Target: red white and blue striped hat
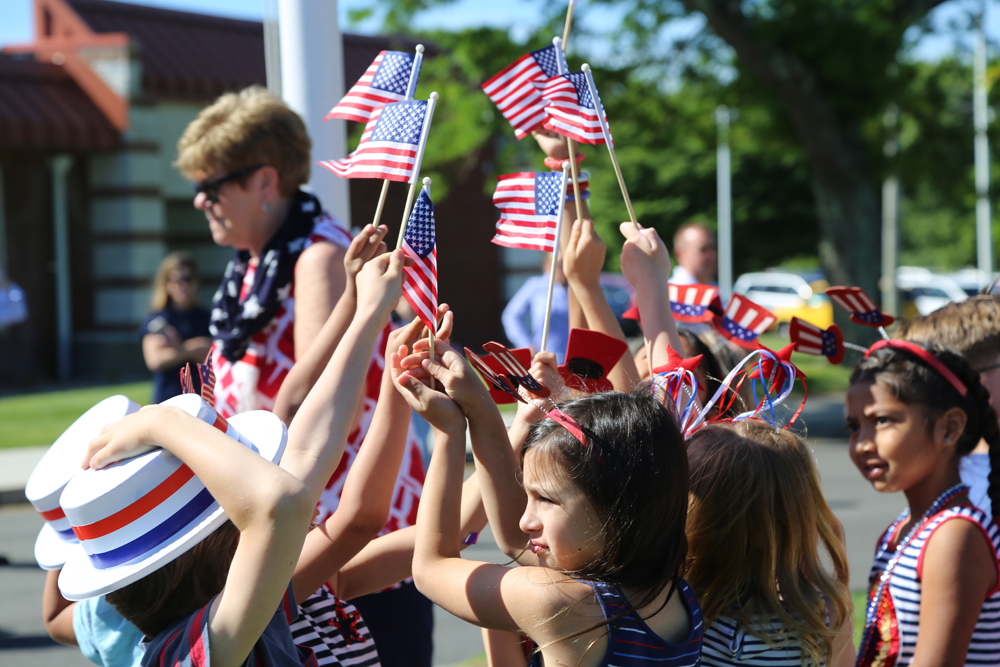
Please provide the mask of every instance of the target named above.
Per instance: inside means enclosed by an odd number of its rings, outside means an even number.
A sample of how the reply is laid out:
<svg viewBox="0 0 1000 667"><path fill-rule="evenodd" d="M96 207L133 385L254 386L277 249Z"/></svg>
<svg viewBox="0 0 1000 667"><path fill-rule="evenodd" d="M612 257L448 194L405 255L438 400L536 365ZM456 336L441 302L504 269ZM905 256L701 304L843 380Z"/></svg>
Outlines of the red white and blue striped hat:
<svg viewBox="0 0 1000 667"><path fill-rule="evenodd" d="M138 410L140 406L121 394L103 400L91 408L76 420L51 446L36 466L28 480L25 490L27 499L46 522L39 533L35 543L34 554L38 565L44 570L52 570L61 568L78 541L59 503L60 495L73 476L81 470L80 465L85 455L89 442L100 434L104 426Z"/></svg>
<svg viewBox="0 0 1000 667"><path fill-rule="evenodd" d="M773 324L778 320L771 312L742 295L738 294L733 294L727 306L723 317L717 328L720 334L733 343L743 348L752 350L758 347L757 338Z"/></svg>
<svg viewBox="0 0 1000 667"><path fill-rule="evenodd" d="M59 589L68 600L80 600L114 591L140 579L186 552L224 523L227 518L223 510L191 469L168 451L160 449L112 465L100 470L82 470L74 476L61 495L60 503L81 545L69 555L59 578ZM272 462L279 461L287 440L287 428L276 415L266 411L252 411L224 420L197 394L184 394L164 402L182 409L219 429Z"/></svg>

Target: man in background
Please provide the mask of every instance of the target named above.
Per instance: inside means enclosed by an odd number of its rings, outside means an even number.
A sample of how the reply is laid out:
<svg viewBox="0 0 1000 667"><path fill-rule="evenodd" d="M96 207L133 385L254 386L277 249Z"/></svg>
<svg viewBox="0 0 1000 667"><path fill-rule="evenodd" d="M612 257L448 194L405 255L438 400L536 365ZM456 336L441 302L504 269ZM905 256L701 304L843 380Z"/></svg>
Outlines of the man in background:
<svg viewBox="0 0 1000 667"><path fill-rule="evenodd" d="M717 259L716 234L701 222L686 222L674 233L674 257L675 263L670 282L677 284L686 284L699 283L709 285L716 285Z"/></svg>

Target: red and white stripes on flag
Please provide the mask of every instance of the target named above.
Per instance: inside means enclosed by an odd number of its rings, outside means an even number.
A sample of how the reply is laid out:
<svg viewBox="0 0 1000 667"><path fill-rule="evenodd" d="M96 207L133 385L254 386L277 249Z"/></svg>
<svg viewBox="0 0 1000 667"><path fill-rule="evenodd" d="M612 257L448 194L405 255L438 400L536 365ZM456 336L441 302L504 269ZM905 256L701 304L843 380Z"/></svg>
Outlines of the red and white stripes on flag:
<svg viewBox="0 0 1000 667"><path fill-rule="evenodd" d="M545 123L546 117L544 112L545 102L533 82L542 81L559 74L558 65L558 56L555 47L550 46L524 55L480 86L498 108L514 129L517 139L521 139Z"/></svg>
<svg viewBox="0 0 1000 667"><path fill-rule="evenodd" d="M337 118L367 123L375 110L386 104L404 100L415 60L414 54L394 51L381 51L359 80L327 115L324 120Z"/></svg>
<svg viewBox="0 0 1000 667"><path fill-rule="evenodd" d="M356 150L343 159L322 161L317 163L344 178L375 178L401 182L406 182L411 179L421 138L428 102L419 100L410 100L385 105L375 110L366 126Z"/></svg>
<svg viewBox="0 0 1000 667"><path fill-rule="evenodd" d="M719 333L732 342L747 349L757 349L757 337L778 320L771 312L740 294L734 294L727 305L723 318L718 328Z"/></svg>
<svg viewBox="0 0 1000 667"><path fill-rule="evenodd" d="M838 305L851 313L851 321L860 324L873 327L888 326L894 322L894 318L880 311L873 299L858 287L850 287L837 286L826 289L827 296Z"/></svg>
<svg viewBox="0 0 1000 667"><path fill-rule="evenodd" d="M404 297L431 333L436 334L438 301L435 223L433 205L425 187L423 187L415 203L405 231L402 247L406 255L412 257L414 261L413 266L404 268Z"/></svg>
<svg viewBox="0 0 1000 667"><path fill-rule="evenodd" d="M595 144L606 144L598 113L605 113L599 99L594 100L589 89L586 74L582 72L573 72L551 78L541 87L541 95L547 103L545 110L547 121L544 127L582 143Z"/></svg>
<svg viewBox="0 0 1000 667"><path fill-rule="evenodd" d="M496 233L491 242L503 246L552 252L556 244L556 228L562 212L565 195L563 184L564 173L558 172L519 172L500 176L493 198L494 203L500 210L501 216L496 225Z"/></svg>

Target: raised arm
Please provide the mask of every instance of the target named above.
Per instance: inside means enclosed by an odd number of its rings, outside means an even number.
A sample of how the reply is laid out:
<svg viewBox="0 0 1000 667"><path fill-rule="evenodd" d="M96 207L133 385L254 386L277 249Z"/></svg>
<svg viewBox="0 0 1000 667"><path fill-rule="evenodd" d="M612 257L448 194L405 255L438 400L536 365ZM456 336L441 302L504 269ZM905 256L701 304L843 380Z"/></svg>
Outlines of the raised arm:
<svg viewBox="0 0 1000 667"><path fill-rule="evenodd" d="M564 272L583 311L588 329L628 342L600 286L600 276L606 254L605 245L596 232L592 220L581 220L573 223L571 233L563 252L563 264ZM608 375L615 389L628 392L640 379L631 354L624 354Z"/></svg>
<svg viewBox="0 0 1000 667"><path fill-rule="evenodd" d="M648 227L637 231L632 223L622 223L620 229L626 238L621 255L621 265L623 273L636 290L636 297L647 347L650 353L649 365L651 369L667 363L667 345L682 354L684 349L670 307L668 281L671 270L671 263L668 251L654 229Z"/></svg>
<svg viewBox="0 0 1000 667"><path fill-rule="evenodd" d="M386 348L387 363L371 427L347 476L340 502L334 514L307 536L293 579L296 589L303 593L314 591L334 575L376 537L387 521L398 471L405 451L411 411L405 400L394 388L389 370L392 358L407 354L409 349L426 331L417 318L408 325L391 333ZM450 331L452 318L444 305L445 321L442 330Z"/></svg>
<svg viewBox="0 0 1000 667"><path fill-rule="evenodd" d="M287 424L291 422L306 396L315 384L354 317L357 304L356 277L365 264L373 258L387 252L383 239L389 228L383 225L376 228L368 224L353 240L344 257L343 264L346 277L345 287L332 312L305 351L297 349L297 361L284 380L277 396L273 412Z"/></svg>

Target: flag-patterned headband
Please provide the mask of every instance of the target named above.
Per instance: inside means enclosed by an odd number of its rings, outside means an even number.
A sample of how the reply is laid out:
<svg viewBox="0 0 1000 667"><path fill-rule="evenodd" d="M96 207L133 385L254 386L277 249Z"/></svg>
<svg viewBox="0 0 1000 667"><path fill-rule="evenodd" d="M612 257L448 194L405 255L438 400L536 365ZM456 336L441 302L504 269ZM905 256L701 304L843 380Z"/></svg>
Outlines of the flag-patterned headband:
<svg viewBox="0 0 1000 667"><path fill-rule="evenodd" d="M961 397L965 398L969 390L953 371L926 349L911 342L899 340L881 340L871 346L865 356L866 358L873 352L879 349L888 348L906 351L916 356L935 370L954 387Z"/></svg>

